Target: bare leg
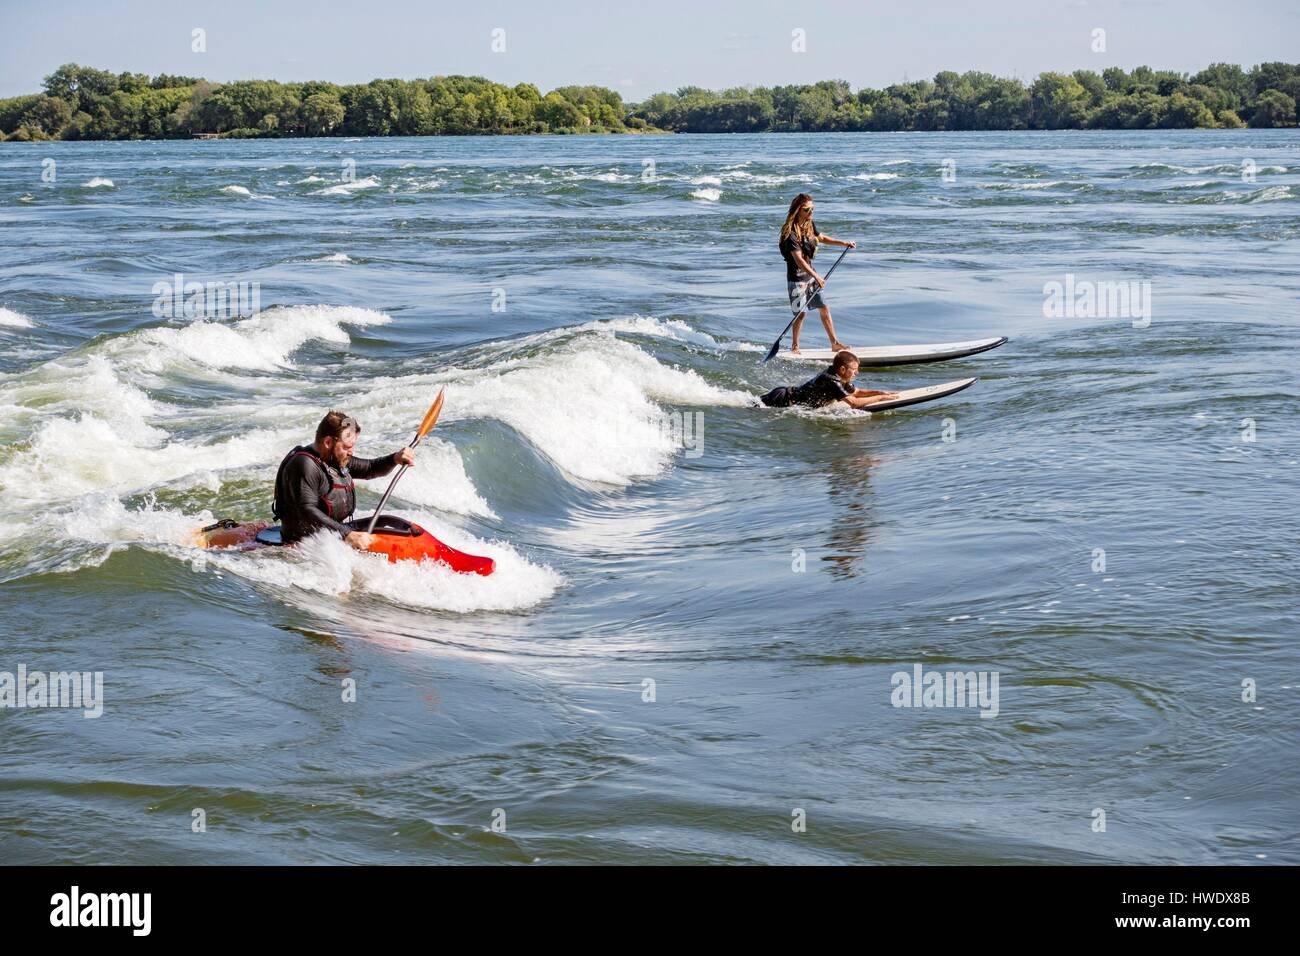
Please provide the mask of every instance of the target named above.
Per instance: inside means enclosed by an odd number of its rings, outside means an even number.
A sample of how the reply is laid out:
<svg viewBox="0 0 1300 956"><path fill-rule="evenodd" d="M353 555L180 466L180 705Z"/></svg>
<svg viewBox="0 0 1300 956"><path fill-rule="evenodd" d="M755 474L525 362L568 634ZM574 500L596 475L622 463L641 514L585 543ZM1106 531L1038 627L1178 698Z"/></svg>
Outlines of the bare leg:
<svg viewBox="0 0 1300 956"><path fill-rule="evenodd" d="M849 348L839 341L835 333L830 308L823 305L820 309L821 320L824 327L830 340L832 350L837 352L846 350Z"/></svg>
<svg viewBox="0 0 1300 956"><path fill-rule="evenodd" d="M799 347L798 343L802 324L806 315L806 311L800 311L794 321L792 328L792 341L791 352L794 354L799 354Z"/></svg>

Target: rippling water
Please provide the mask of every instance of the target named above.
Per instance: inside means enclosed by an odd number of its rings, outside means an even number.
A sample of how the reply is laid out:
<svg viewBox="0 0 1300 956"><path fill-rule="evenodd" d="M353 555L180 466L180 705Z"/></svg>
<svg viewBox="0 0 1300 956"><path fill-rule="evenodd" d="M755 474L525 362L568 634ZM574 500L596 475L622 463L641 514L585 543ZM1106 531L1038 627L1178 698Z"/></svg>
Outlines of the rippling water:
<svg viewBox="0 0 1300 956"><path fill-rule="evenodd" d="M0 598L7 614L0 669L104 671L104 716L52 709L0 709L0 859L15 862L1300 862L1297 806L1297 362L1300 358L1300 144L1293 132L883 134L4 145L0 153ZM362 455L405 442L440 385L447 409L393 503L455 545L499 560L490 579L354 555L338 542L314 541L293 553L201 553L186 540L213 517L266 518L275 464L332 405L362 419ZM775 235L792 194L812 191L822 231L860 241L827 290L842 337L865 346L1010 335L1006 347L958 362L863 372L863 383L905 387L979 375L976 386L942 402L875 416L759 409L753 395L808 376L810 367L758 361L788 315ZM258 282L262 312L248 319L155 319L153 285L184 277ZM893 707L892 675L914 669L997 673L998 710ZM1125 316L1045 318L1044 283L1073 280L1150 282L1150 326ZM814 321L803 343L825 345Z"/></svg>

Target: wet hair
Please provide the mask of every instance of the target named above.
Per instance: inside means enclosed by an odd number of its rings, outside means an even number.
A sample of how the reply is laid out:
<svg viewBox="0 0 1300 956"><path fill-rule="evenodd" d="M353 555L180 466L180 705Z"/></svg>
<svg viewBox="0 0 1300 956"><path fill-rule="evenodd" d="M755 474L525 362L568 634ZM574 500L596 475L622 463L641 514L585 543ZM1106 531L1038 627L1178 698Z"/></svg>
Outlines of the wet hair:
<svg viewBox="0 0 1300 956"><path fill-rule="evenodd" d="M317 427L315 439L318 443L327 437L337 440L341 437L343 432L349 428L354 429L359 434L361 426L355 419L339 411L331 410L326 414Z"/></svg>
<svg viewBox="0 0 1300 956"><path fill-rule="evenodd" d="M831 366L834 371L837 372L851 364L860 364L857 356L849 350L844 350L839 352L835 355Z"/></svg>

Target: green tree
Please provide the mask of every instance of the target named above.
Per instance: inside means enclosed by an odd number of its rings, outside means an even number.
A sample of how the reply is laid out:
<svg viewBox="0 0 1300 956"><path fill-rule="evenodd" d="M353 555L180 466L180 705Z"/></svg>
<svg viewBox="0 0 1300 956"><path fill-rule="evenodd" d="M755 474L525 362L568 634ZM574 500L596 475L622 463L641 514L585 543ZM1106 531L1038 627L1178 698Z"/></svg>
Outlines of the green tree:
<svg viewBox="0 0 1300 956"><path fill-rule="evenodd" d="M581 126L585 117L577 106L570 102L558 93L553 91L549 93L543 98L539 112L542 119L547 125L550 131L572 128Z"/></svg>
<svg viewBox="0 0 1300 956"><path fill-rule="evenodd" d="M1018 79L994 79L990 85L979 93L979 99L976 105L973 129L986 130L1012 130L1028 128L1031 100L1029 92Z"/></svg>
<svg viewBox="0 0 1300 956"><path fill-rule="evenodd" d="M1214 114L1203 101L1175 91L1168 99L1161 121L1161 126L1167 128L1213 128L1217 125Z"/></svg>
<svg viewBox="0 0 1300 956"><path fill-rule="evenodd" d="M1252 100L1255 93L1253 81L1238 64L1215 63L1195 74L1190 80L1191 84L1207 87L1218 92L1223 104L1219 109L1231 109L1235 111Z"/></svg>
<svg viewBox="0 0 1300 956"><path fill-rule="evenodd" d="M1260 94L1257 99L1250 120L1250 127L1261 128L1295 127L1296 123L1296 101L1279 90L1269 89Z"/></svg>
<svg viewBox="0 0 1300 956"><path fill-rule="evenodd" d="M9 133L15 132L21 124L26 111L42 98L43 94L30 94L6 99L0 101L0 132Z"/></svg>
<svg viewBox="0 0 1300 956"><path fill-rule="evenodd" d="M1089 93L1075 78L1053 72L1047 72L1040 75L1030 88L1031 104L1031 126L1041 129L1065 129L1080 128L1085 124L1090 103Z"/></svg>
<svg viewBox="0 0 1300 956"><path fill-rule="evenodd" d="M1128 74L1123 69L1116 67L1110 67L1103 70L1102 75L1103 80L1108 90L1113 93L1123 94L1127 92L1129 79Z"/></svg>
<svg viewBox="0 0 1300 956"><path fill-rule="evenodd" d="M64 100L46 95L38 97L23 113L21 124L40 131L45 137L53 137L68 125L72 117L72 110Z"/></svg>
<svg viewBox="0 0 1300 956"><path fill-rule="evenodd" d="M303 101L302 116L305 130L308 136L326 136L343 124L345 113L343 105L336 94L322 91L312 93Z"/></svg>
<svg viewBox="0 0 1300 956"><path fill-rule="evenodd" d="M1094 71L1086 70L1077 70L1072 73L1073 78L1087 91L1089 98L1089 108L1094 107L1100 103L1108 91L1108 86L1104 79Z"/></svg>

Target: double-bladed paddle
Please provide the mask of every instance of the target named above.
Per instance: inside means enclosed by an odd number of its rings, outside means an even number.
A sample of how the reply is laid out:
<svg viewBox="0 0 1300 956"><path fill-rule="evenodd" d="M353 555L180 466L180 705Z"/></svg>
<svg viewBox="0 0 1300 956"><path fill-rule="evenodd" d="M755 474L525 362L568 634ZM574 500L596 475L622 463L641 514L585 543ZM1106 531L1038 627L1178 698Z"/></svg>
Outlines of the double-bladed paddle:
<svg viewBox="0 0 1300 956"><path fill-rule="evenodd" d="M794 314L771 347L762 362L770 361L778 353L782 340L800 314L807 309L800 307ZM823 277L822 287L824 288L825 283L843 258L851 250L845 246L844 250ZM802 300L805 306L810 297L806 289ZM813 285L813 280L809 278L809 286Z"/></svg>

